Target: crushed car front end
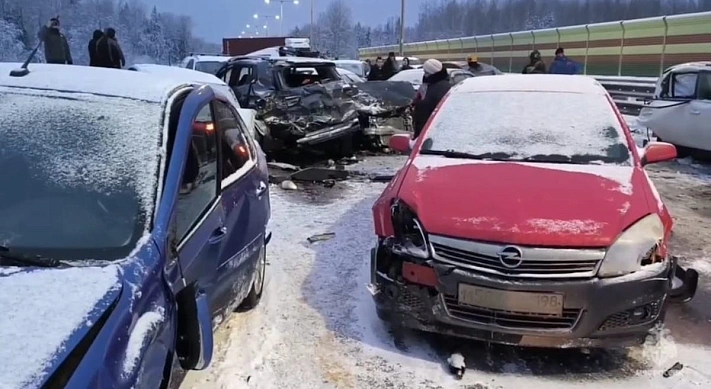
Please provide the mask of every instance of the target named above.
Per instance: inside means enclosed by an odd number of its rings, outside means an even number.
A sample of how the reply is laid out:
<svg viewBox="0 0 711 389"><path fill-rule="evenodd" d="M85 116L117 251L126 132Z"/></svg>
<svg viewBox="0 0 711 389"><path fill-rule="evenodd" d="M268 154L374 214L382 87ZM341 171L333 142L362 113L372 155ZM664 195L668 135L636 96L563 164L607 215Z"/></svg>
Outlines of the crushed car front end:
<svg viewBox="0 0 711 389"><path fill-rule="evenodd" d="M533 347L572 348L617 348L641 344L664 317L666 301L676 263L672 260L660 260L637 271L619 276L599 277L600 272L615 272L616 261L612 257L630 253L630 238L646 227L643 221L620 236L616 244L606 249L579 249L523 247L453 238L428 233L411 208L397 199L391 207L393 236L381 237L371 254L371 289L379 318L410 328L496 343ZM654 245L647 257L659 255Z"/></svg>

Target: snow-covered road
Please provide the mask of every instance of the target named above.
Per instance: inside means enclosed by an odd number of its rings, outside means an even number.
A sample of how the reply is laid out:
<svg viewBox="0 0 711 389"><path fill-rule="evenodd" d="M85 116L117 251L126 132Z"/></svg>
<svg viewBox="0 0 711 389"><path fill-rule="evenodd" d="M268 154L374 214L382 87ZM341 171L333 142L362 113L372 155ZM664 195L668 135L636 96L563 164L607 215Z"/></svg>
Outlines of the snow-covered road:
<svg viewBox="0 0 711 389"><path fill-rule="evenodd" d="M331 189L322 188L290 192L272 187L273 212L270 227L275 233L269 248L269 262L265 294L260 306L252 312L235 314L218 330L216 359L207 371L189 373L182 387L203 389L280 388L475 388L479 389L510 388L615 388L675 389L711 387L711 289L703 280L695 301L686 306L674 307L667 315L667 326L658 332L656 341L624 353L597 351L587 354L577 350L529 350L450 339L421 333L410 333L396 346L388 330L376 317L370 295L365 287L369 280L369 250L374 242L370 208L384 184L344 182ZM682 161L650 167L652 177L677 219L673 248L696 266L707 280L711 274L711 262L707 250L711 249L711 204L711 182L708 168ZM462 381L455 380L445 368L445 360L449 353L460 350L464 353L469 368ZM396 168L404 161L399 158L370 158L368 169ZM681 372L668 379L661 374L677 361L685 365ZM336 233L333 239L310 244L308 236L326 232Z"/></svg>

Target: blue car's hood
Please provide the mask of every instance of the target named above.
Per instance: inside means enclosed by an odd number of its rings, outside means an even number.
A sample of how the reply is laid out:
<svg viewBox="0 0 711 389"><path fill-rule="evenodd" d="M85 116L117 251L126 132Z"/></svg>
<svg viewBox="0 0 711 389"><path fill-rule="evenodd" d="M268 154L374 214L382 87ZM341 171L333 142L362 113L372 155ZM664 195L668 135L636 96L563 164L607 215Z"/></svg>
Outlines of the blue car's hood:
<svg viewBox="0 0 711 389"><path fill-rule="evenodd" d="M30 388L39 387L83 337L92 325L119 295L121 288L121 279L118 265L102 267L88 267L60 269L0 268L0 362L0 388Z"/></svg>

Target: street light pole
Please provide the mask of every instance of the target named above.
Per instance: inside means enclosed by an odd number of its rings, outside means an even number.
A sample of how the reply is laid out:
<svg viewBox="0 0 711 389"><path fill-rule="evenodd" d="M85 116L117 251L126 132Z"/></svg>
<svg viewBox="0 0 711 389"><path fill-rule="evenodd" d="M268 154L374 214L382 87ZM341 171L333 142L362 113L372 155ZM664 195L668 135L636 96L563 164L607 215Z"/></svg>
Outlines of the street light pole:
<svg viewBox="0 0 711 389"><path fill-rule="evenodd" d="M399 52L400 56L404 56L404 46L405 24L405 0L401 0L401 10L400 31L399 48Z"/></svg>
<svg viewBox="0 0 711 389"><path fill-rule="evenodd" d="M284 1L280 1L280 36L283 37L283 11Z"/></svg>
<svg viewBox="0 0 711 389"><path fill-rule="evenodd" d="M309 38L310 46L312 46L313 48L314 42L314 4L315 0L311 0L310 19L310 29L309 33L310 37Z"/></svg>

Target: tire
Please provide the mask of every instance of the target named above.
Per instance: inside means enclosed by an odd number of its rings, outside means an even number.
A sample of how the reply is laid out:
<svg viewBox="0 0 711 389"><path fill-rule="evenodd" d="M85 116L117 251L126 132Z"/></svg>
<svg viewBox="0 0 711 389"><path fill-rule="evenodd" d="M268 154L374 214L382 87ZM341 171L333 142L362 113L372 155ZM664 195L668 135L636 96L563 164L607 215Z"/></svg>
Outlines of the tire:
<svg viewBox="0 0 711 389"><path fill-rule="evenodd" d="M263 294L264 285L266 270L266 245L263 244L260 250L259 257L255 271L255 278L249 293L241 305L240 310L250 310L256 307L259 303Z"/></svg>

